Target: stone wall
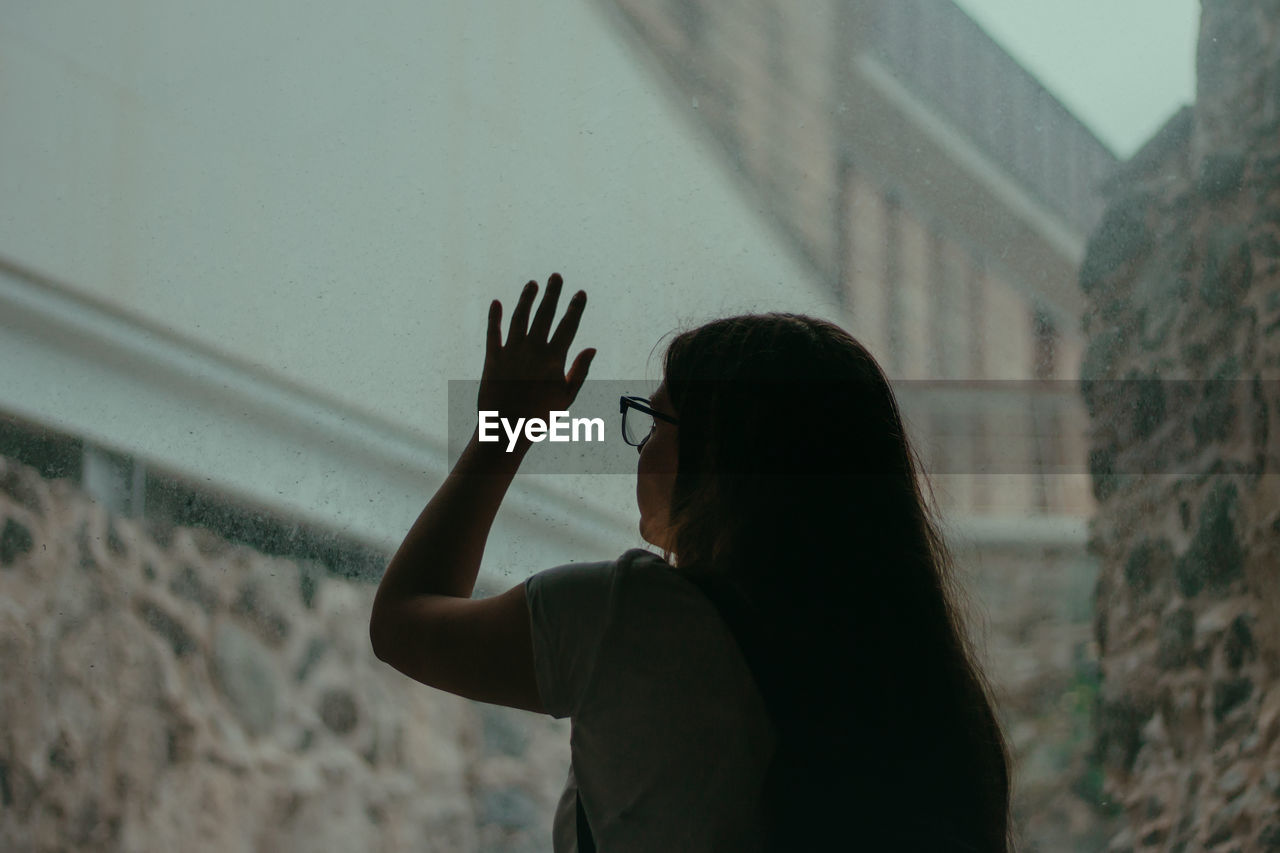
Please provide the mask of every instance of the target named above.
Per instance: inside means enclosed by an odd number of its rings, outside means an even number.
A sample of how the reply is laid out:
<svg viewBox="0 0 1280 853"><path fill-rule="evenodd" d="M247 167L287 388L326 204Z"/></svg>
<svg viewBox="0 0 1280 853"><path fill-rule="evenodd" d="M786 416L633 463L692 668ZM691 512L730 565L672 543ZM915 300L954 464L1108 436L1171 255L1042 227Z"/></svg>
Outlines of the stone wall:
<svg viewBox="0 0 1280 853"><path fill-rule="evenodd" d="M105 850L332 851L549 851L551 821L568 766L568 721L464 700L414 683L372 657L367 628L373 587L329 578L323 570L229 544L202 530L159 526L111 516L63 480L42 481L33 470L0 457L0 848L6 851Z"/></svg>
<svg viewBox="0 0 1280 853"><path fill-rule="evenodd" d="M1111 850L1280 851L1280 586L1280 200L1280 4L1271 0L1203 0L1197 103L1138 155L1111 188L1110 208L1090 244L1079 280L1089 299L1082 387L1092 417L1091 464L1099 511L1091 526L1091 547L1101 561L1095 629L1103 667L1096 754L1106 768L1108 790L1124 807L1128 825L1111 839Z"/></svg>
<svg viewBox="0 0 1280 853"><path fill-rule="evenodd" d="M1013 814L1021 853L1070 853L1102 849L1120 820L1116 807L1103 793L1100 769L1090 754L1098 680L1098 652L1092 636L1092 592L1097 574L1096 560L1081 547L1065 543L1039 544L1029 541L986 542L980 546L959 538L953 544L955 559L971 598L970 630L985 654L984 662L996 692L998 708L1014 759Z"/></svg>
<svg viewBox="0 0 1280 853"><path fill-rule="evenodd" d="M66 480L42 480L34 470L0 456L0 721L0 850L347 850L550 851L550 825L568 766L568 722L462 699L415 684L372 657L366 636L372 585L333 578L319 565L272 557L225 541L205 530L112 516ZM1015 818L1029 846L1022 852L1095 849L1112 827L1088 753L1097 662L1090 626L1095 560L1076 546L956 541L956 561L976 608L971 621L996 688L1016 760Z"/></svg>

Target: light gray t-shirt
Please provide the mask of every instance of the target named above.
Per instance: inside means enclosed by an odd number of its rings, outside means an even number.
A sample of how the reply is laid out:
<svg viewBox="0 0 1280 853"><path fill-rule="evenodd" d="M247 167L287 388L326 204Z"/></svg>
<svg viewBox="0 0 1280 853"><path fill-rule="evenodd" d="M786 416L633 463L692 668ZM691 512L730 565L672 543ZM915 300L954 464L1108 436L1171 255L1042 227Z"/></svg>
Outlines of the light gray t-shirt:
<svg viewBox="0 0 1280 853"><path fill-rule="evenodd" d="M554 819L553 846L556 853L576 853L576 796L579 790L599 853L761 850L760 799L764 776L777 740L765 706L732 635L709 598L654 553L636 547L613 561L565 565L539 572L526 581L537 683L546 711L555 718L571 717L571 770Z"/></svg>

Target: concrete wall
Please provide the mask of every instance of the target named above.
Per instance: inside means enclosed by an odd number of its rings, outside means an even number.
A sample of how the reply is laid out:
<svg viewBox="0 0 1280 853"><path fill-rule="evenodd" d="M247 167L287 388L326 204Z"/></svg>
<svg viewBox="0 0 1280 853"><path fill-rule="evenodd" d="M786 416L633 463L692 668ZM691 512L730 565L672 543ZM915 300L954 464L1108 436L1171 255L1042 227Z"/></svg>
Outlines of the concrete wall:
<svg viewBox="0 0 1280 853"><path fill-rule="evenodd" d="M557 270L591 295L577 344L600 347L594 378L658 379L650 349L673 326L736 310L780 308L830 315L833 304L715 164L717 152L683 126L653 79L628 55L610 19L585 0L529 6L404 2L371 10L335 4L302 12L291 2L241 2L212 6L133 0L121 4L26 4L6 11L0 34L5 82L0 100L0 409L86 438L252 500L385 546L401 535L445 471L446 381L479 375L488 300L497 296L511 309L522 282ZM495 537L494 558L534 552L547 559L628 547L635 535L631 483L600 478L516 484L531 500L597 508L599 534L577 543Z"/></svg>

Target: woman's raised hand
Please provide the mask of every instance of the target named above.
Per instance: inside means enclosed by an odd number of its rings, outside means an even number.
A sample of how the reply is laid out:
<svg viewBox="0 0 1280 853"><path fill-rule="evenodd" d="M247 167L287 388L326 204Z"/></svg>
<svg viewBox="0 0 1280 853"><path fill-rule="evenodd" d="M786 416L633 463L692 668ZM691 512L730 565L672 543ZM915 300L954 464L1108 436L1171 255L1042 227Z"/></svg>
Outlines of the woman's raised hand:
<svg viewBox="0 0 1280 853"><path fill-rule="evenodd" d="M573 296L563 318L548 339L563 281L557 272L548 278L546 292L530 326L529 315L538 291L537 281L526 283L513 312L505 346L501 337L502 304L496 299L492 301L489 312L485 360L478 397L479 411L497 411L501 417L514 422L518 418L538 418L546 420L552 411L567 411L585 380L596 349L588 347L577 354L566 376L564 365L586 303L586 292L580 290Z"/></svg>

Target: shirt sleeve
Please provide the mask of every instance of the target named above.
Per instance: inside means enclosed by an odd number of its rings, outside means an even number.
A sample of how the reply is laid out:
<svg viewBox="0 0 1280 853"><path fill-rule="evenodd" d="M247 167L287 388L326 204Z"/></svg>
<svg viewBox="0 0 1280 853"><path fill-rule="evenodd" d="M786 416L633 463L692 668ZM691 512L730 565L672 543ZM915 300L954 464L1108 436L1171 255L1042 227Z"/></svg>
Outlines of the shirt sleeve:
<svg viewBox="0 0 1280 853"><path fill-rule="evenodd" d="M538 572L525 581L526 598L529 612L536 681L545 711L556 719L575 716L591 680L610 618L618 571L619 560L568 564Z"/></svg>

